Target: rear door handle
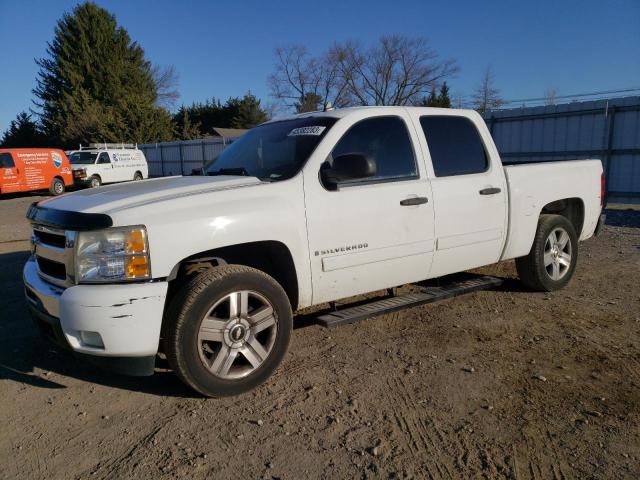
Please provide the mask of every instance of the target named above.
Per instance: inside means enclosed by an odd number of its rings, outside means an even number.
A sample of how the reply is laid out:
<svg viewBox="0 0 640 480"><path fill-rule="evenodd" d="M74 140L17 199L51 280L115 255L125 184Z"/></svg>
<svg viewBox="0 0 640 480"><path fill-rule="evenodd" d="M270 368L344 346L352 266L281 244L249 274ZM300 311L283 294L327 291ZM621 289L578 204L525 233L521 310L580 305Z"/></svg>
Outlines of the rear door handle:
<svg viewBox="0 0 640 480"><path fill-rule="evenodd" d="M486 188L482 189L479 191L480 195L493 195L501 192L501 189L496 187L489 187L491 188Z"/></svg>
<svg viewBox="0 0 640 480"><path fill-rule="evenodd" d="M400 201L400 205L403 206L414 206L424 204L428 202L428 199L425 197L412 197Z"/></svg>

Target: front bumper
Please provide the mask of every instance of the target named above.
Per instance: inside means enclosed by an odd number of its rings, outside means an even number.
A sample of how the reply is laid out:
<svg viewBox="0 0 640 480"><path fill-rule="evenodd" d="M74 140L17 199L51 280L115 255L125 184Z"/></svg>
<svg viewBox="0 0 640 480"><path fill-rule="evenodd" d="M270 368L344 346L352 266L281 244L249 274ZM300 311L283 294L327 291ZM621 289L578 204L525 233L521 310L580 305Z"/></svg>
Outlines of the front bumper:
<svg viewBox="0 0 640 480"><path fill-rule="evenodd" d="M79 187L85 187L90 185L90 179L88 178L80 178L74 177L73 182L74 186Z"/></svg>
<svg viewBox="0 0 640 480"><path fill-rule="evenodd" d="M30 258L25 265L23 272L26 298L35 321L44 332L58 344L88 358L111 370L139 375L153 373L153 360L157 354L162 319L168 284L164 282L100 285L78 285L64 289L55 286L41 279L34 259Z"/></svg>

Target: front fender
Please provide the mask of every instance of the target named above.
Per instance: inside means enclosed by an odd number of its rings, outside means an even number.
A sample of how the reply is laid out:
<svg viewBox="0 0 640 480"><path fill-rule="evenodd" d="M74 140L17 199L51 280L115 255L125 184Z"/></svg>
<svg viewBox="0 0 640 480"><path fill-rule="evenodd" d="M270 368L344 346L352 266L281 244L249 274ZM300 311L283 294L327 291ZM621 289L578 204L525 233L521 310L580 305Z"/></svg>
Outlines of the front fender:
<svg viewBox="0 0 640 480"><path fill-rule="evenodd" d="M143 224L147 227L153 279L167 278L180 261L199 253L224 247L262 241L275 241L284 244L291 253L296 271L299 291L299 305L306 306L311 302L311 286L302 182L301 175L287 181L261 184L221 191L204 193L166 200L119 211L111 214L115 225Z"/></svg>

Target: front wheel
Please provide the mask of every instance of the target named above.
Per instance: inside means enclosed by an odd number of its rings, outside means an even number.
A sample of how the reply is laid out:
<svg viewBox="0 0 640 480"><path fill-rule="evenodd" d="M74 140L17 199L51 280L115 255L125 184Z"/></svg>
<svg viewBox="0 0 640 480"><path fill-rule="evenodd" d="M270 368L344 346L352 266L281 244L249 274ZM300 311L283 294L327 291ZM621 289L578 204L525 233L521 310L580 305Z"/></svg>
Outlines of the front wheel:
<svg viewBox="0 0 640 480"><path fill-rule="evenodd" d="M92 175L94 176L91 176L89 181L89 185L91 188L95 188L100 187L102 183L100 177L96 175Z"/></svg>
<svg viewBox="0 0 640 480"><path fill-rule="evenodd" d="M531 289L541 291L553 291L564 287L570 280L574 273L578 257L578 237L572 224L566 217L559 215L545 215L540 216L537 229L531 251L527 256L516 259L516 266L518 274L522 282Z"/></svg>
<svg viewBox="0 0 640 480"><path fill-rule="evenodd" d="M174 298L168 309L164 334L165 348L170 366L185 383L203 395L217 397L240 394L256 387L265 381L276 369L286 354L292 329L292 311L287 295L279 284L272 278L259 270L239 265L224 265L200 273L187 283Z"/></svg>

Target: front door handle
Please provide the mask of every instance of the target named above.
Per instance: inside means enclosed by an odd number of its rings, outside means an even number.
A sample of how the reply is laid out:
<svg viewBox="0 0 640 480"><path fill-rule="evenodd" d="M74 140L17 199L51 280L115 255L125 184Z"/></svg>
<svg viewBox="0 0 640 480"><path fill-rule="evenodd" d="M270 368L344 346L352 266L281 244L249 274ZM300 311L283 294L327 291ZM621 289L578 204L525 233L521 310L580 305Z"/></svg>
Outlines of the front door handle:
<svg viewBox="0 0 640 480"><path fill-rule="evenodd" d="M489 187L491 188L486 188L482 189L479 191L480 195L493 195L501 192L501 189L496 187Z"/></svg>
<svg viewBox="0 0 640 480"><path fill-rule="evenodd" d="M414 206L424 204L428 202L428 199L425 197L412 197L400 201L400 205L403 206Z"/></svg>

